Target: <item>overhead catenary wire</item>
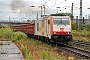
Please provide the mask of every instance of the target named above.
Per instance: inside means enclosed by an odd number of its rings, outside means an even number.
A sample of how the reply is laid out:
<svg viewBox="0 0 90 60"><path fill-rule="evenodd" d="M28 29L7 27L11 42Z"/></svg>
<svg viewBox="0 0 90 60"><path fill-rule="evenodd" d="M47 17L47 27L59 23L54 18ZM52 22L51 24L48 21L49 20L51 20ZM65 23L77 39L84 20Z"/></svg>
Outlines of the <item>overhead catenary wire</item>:
<svg viewBox="0 0 90 60"><path fill-rule="evenodd" d="M54 6L57 2L57 0L55 0L55 3Z"/></svg>
<svg viewBox="0 0 90 60"><path fill-rule="evenodd" d="M80 4L81 3L76 3L76 4L73 5L76 6L78 7ZM86 3L90 2L90 1L85 1L87 2L82 2L82 3ZM83 7L90 6L90 5L86 5L84 6L83 4Z"/></svg>
<svg viewBox="0 0 90 60"><path fill-rule="evenodd" d="M58 3L57 4L57 0L55 0L55 3L51 6L47 6L49 7L53 7L61 3L63 3L68 0L64 0ZM81 3L76 3L73 5L74 7L77 6L77 8L80 4ZM64 7L68 8L65 6L61 7L62 8L66 8ZM89 1L85 2L86 3ZM78 9L79 9L79 8L78 7Z"/></svg>
<svg viewBox="0 0 90 60"><path fill-rule="evenodd" d="M55 0L55 3L51 6L49 7L54 7L61 3L61 4L65 2L67 0L60 1L62 2L57 2L57 0ZM73 9L74 10L79 10L80 9L79 5L81 4L78 2L76 3L74 3L74 7L78 7ZM64 8L68 8L72 6L66 7L68 6L64 6L60 7L60 11L62 7L62 10ZM85 4L83 5L86 5L82 7L85 8L87 7L85 6L90 6ZM84 3L88 3L90 1L85 1L87 2L82 2ZM70 11L70 10L69 9L69 11Z"/></svg>
<svg viewBox="0 0 90 60"><path fill-rule="evenodd" d="M55 3L51 6L49 7L53 7L57 5L66 1L67 0L64 0L58 3Z"/></svg>
<svg viewBox="0 0 90 60"><path fill-rule="evenodd" d="M49 7L53 7L61 3L63 3L68 0L64 0L58 3L55 2L55 4ZM72 6L63 6L60 8L65 8L70 7ZM75 5L73 6L77 5L77 4L73 4ZM78 6L79 4L78 2Z"/></svg>

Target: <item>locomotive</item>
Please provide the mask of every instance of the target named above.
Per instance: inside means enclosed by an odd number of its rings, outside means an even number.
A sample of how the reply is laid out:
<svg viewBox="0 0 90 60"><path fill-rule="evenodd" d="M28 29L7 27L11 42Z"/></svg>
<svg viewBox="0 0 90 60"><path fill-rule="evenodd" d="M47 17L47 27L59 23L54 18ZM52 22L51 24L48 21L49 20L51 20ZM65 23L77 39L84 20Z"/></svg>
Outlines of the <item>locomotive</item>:
<svg viewBox="0 0 90 60"><path fill-rule="evenodd" d="M20 31L26 33L29 37L33 37L33 38L48 42L49 43L54 43L59 44L57 43L61 44L65 44L70 41L72 40L72 31L71 24L71 20L69 16L59 16L55 15L51 14L53 15L47 15L42 17L37 20L36 20L32 23L27 24L19 26L16 26L10 27L16 29L16 31Z"/></svg>

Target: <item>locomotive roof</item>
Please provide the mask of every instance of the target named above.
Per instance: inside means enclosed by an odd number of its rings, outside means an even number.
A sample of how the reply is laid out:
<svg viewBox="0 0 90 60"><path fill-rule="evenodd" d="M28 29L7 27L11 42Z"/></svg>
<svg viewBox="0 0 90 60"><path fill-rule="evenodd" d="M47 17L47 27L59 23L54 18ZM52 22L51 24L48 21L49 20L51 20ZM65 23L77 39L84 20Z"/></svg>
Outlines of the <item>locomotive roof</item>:
<svg viewBox="0 0 90 60"><path fill-rule="evenodd" d="M49 16L67 16L64 14L52 14Z"/></svg>
<svg viewBox="0 0 90 60"><path fill-rule="evenodd" d="M42 15L42 17L37 20L47 20L49 16L54 16L52 17L57 16L57 17L60 16L62 17L63 15L64 18L67 17L66 15L62 14L53 14L49 15ZM68 17L69 17L69 16L68 15Z"/></svg>
<svg viewBox="0 0 90 60"><path fill-rule="evenodd" d="M47 20L50 15L45 15L40 18L38 19L41 20Z"/></svg>

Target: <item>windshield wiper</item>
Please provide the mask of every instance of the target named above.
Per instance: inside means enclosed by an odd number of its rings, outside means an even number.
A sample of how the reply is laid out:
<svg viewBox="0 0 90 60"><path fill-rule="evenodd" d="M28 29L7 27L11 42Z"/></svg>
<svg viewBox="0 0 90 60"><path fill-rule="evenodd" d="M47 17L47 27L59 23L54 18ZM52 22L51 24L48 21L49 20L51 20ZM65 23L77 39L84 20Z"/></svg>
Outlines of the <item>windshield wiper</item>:
<svg viewBox="0 0 90 60"><path fill-rule="evenodd" d="M57 26L60 24L60 23L65 25L66 27L66 24L62 22L62 18L61 20Z"/></svg>

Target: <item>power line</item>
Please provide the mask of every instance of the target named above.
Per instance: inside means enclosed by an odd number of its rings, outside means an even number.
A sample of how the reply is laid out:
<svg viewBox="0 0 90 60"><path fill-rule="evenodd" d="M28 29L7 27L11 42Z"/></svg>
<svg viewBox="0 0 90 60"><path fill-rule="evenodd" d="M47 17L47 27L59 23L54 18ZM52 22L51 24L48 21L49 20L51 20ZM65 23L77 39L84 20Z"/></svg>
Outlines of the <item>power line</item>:
<svg viewBox="0 0 90 60"><path fill-rule="evenodd" d="M57 2L57 0L55 0L55 3L54 6Z"/></svg>
<svg viewBox="0 0 90 60"><path fill-rule="evenodd" d="M79 3L73 5L76 6L76 5L79 6L81 4ZM85 1L87 2L83 2L81 3L86 3L90 2L90 1ZM86 5L82 7L90 6L90 5Z"/></svg>
<svg viewBox="0 0 90 60"><path fill-rule="evenodd" d="M48 0L48 1L43 4L43 5L47 4L50 0Z"/></svg>
<svg viewBox="0 0 90 60"><path fill-rule="evenodd" d="M53 7L57 5L66 1L67 0L65 0L58 3L53 4L55 5L53 5L49 7Z"/></svg>
<svg viewBox="0 0 90 60"><path fill-rule="evenodd" d="M72 4L71 12L72 18L71 18L73 22L73 2Z"/></svg>

